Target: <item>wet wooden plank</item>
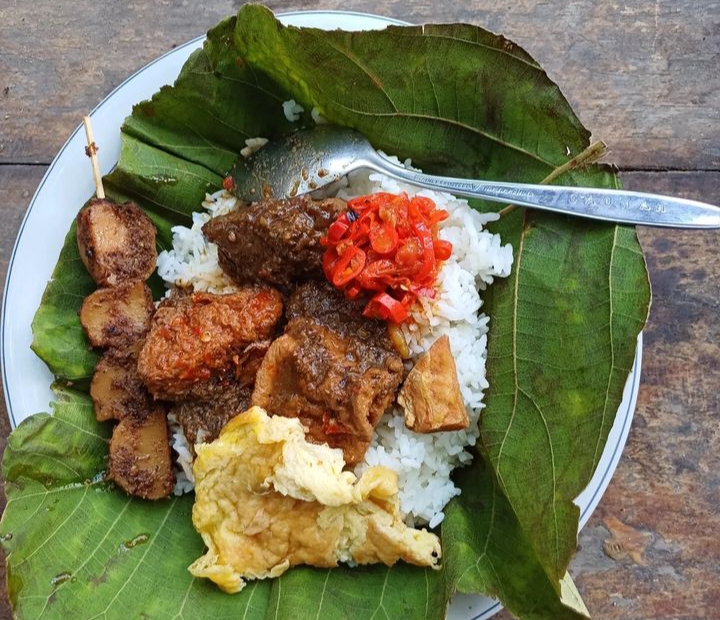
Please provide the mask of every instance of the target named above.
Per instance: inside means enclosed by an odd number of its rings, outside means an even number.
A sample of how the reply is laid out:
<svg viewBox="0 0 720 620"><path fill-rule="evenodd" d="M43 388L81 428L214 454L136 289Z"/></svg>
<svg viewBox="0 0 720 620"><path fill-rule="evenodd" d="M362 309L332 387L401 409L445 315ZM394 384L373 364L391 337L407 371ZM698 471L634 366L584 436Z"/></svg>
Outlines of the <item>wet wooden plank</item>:
<svg viewBox="0 0 720 620"><path fill-rule="evenodd" d="M2 208L3 221L0 227L0 279L4 282L10 257L21 222L29 203L47 168L46 166L23 166L5 165L0 167L0 204Z"/></svg>
<svg viewBox="0 0 720 620"><path fill-rule="evenodd" d="M615 161L624 168L720 169L720 147L716 129L720 124L720 29L716 2L695 3L688 0L644 0L637 2L577 0L561 11L554 3L519 0L511 4L477 0L467 3L445 3L360 0L353 2L303 0L289 4L274 0L268 6L278 10L326 8L376 12L418 23L426 21L464 21L478 24L511 37L530 51L560 86L588 128L611 145ZM0 65L0 163L49 162L79 121L80 114L92 108L129 75L159 55L200 34L224 16L234 13L239 3L215 0L198 3L122 3L105 1L87 4L80 12L75 3L44 0L31 2L11 1L0 22L0 39L3 43Z"/></svg>
<svg viewBox="0 0 720 620"><path fill-rule="evenodd" d="M643 382L632 432L618 470L597 511L581 535L572 573L591 612L597 619L720 618L720 581L717 577L720 472L718 310L720 283L717 258L718 234L641 229L640 237L646 251L655 298L645 338ZM612 159L626 169L679 169L685 172L663 174L631 173L623 175L628 188L679 194L720 204L720 71L720 21L717 3L661 0L630 2L576 0L568 5L518 0L512 4L475 0L465 4L361 0L352 3L300 1L290 5L275 0L268 5L279 10L333 8L381 13L411 21L469 21L506 34L531 52L561 87L585 124L612 147ZM45 167L6 164L48 163L85 113L130 74L162 53L199 34L237 8L239 3L215 0L198 3L90 3L81 10L66 0L9 1L3 8L0 29L0 198L4 217L0 232L0 278L4 281L10 252L25 209ZM4 405L0 414L0 450L8 431ZM0 618L11 618L5 594L0 597ZM4 567L0 567L0 582L4 588Z"/></svg>

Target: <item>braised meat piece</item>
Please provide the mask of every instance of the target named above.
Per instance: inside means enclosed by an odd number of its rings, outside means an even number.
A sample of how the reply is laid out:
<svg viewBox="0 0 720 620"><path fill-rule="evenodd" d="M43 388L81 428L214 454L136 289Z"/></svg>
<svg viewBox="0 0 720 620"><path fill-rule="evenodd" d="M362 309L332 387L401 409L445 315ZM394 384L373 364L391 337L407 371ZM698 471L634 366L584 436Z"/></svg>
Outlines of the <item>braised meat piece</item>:
<svg viewBox="0 0 720 620"><path fill-rule="evenodd" d="M97 347L111 347L122 348L138 340L147 332L155 309L150 289L141 280L111 287L99 288L84 299L79 313L79 320L92 346Z"/></svg>
<svg viewBox="0 0 720 620"><path fill-rule="evenodd" d="M232 384L251 385L254 381L256 371L269 345L283 308L281 294L274 289L249 287L232 294L220 295L197 293L164 301L158 308L138 359L138 373L154 397L165 400L209 399Z"/></svg>
<svg viewBox="0 0 720 620"><path fill-rule="evenodd" d="M157 256L156 249L156 230L151 220L139 207L132 203L117 204L105 199L93 199L77 215L77 240L80 257L90 274L99 286L114 286L127 282L147 279L155 268Z"/></svg>
<svg viewBox="0 0 720 620"><path fill-rule="evenodd" d="M218 245L220 267L239 284L265 282L288 288L296 280L322 276L322 258L324 249L320 244L320 238L325 235L329 226L345 208L345 201L333 198L319 201L303 196L281 201L264 200L212 219L203 226L203 232L210 241Z"/></svg>
<svg viewBox="0 0 720 620"><path fill-rule="evenodd" d="M335 289L313 282L302 286L292 297L288 305L289 322L284 335L274 342L268 351L258 372L251 404L260 406L273 414L299 418L308 430L307 435L312 441L343 449L346 464L353 465L361 460L370 444L375 428L387 407L392 403L403 375L403 363L392 347L383 323L366 319L360 315L361 306L347 301Z"/></svg>
<svg viewBox="0 0 720 620"><path fill-rule="evenodd" d="M181 426L189 444L192 446L196 443L211 442L219 436L220 432L227 422L236 415L246 411L249 407L252 388L234 382L228 388L218 392L211 400L195 401L185 401L177 403L171 409Z"/></svg>
<svg viewBox="0 0 720 620"><path fill-rule="evenodd" d="M347 300L328 280L323 279L318 281L310 281L303 284L296 289L290 297L286 306L286 316L288 320L299 318L309 318L321 325L325 325L342 336L351 336L355 337L391 351L395 350L388 335L387 323L379 320L370 320L362 316L363 302Z"/></svg>
<svg viewBox="0 0 720 620"><path fill-rule="evenodd" d="M128 416L141 417L152 408L152 398L139 376L137 370L137 360L141 343L137 342L126 348L120 349L111 349L106 352L96 366L90 387L90 395L93 401L95 414L98 421L105 421L111 419L120 420Z"/></svg>
<svg viewBox="0 0 720 620"><path fill-rule="evenodd" d="M170 451L166 414L162 405L157 405L140 415L127 415L114 427L109 447L109 469L108 476L129 494L146 499L156 500L169 496L175 485L175 478Z"/></svg>

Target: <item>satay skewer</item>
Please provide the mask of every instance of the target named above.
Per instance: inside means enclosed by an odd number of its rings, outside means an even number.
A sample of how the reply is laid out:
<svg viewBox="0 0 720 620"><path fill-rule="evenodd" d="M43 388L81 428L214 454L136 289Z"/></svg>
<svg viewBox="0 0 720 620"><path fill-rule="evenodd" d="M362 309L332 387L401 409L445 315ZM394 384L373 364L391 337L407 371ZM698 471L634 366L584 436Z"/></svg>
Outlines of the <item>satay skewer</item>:
<svg viewBox="0 0 720 620"><path fill-rule="evenodd" d="M129 494L152 500L167 497L174 489L175 479L170 451L168 427L164 405L155 403L137 373L137 354L155 311L151 292L145 281L156 267L156 230L151 220L138 206L130 202L119 204L106 198L96 154L98 149L95 143L89 116L84 116L83 120L87 141L85 152L91 161L97 196L81 209L76 219L78 252L82 261L99 288L85 298L79 313L80 322L91 345L106 350L93 375L90 392L98 421L118 419L109 443L108 477Z"/></svg>
<svg viewBox="0 0 720 620"><path fill-rule="evenodd" d="M91 276L100 287L117 286L124 283L146 280L155 269L157 257L156 248L156 231L151 219L133 202L118 204L106 197L97 158L98 147L94 140L90 116L83 116L83 122L87 139L86 154L91 160L96 197L81 209L77 217L77 241L80 257Z"/></svg>
<svg viewBox="0 0 720 620"><path fill-rule="evenodd" d="M86 155L90 158L93 172L93 176L96 189L97 198L101 199L105 199L105 194L98 162L97 155L98 148L94 140L90 116L84 116L83 120L87 141L87 145L85 149Z"/></svg>

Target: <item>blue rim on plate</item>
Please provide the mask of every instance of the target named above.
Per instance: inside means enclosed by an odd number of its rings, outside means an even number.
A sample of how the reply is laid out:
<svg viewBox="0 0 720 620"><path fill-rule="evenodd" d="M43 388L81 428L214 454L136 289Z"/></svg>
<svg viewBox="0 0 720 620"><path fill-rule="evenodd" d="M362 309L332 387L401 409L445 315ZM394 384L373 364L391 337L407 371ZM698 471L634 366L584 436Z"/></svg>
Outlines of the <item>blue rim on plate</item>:
<svg viewBox="0 0 720 620"><path fill-rule="evenodd" d="M22 277L15 271L22 242L34 232L28 229L28 223L38 202L44 199L44 192L57 175L63 174L62 161L74 155L68 149L81 130L79 125L69 137L53 160L35 192L23 219L10 257L5 285L0 323L0 356L6 405L13 429L21 421L36 411L16 411L14 405L18 399L15 391L26 385L8 376L8 362L14 363L13 351L22 346L14 341L8 331L8 301L14 296L23 295L23 283L15 280ZM616 417L598 466L588 486L575 501L581 508L579 527L583 527L598 504L616 468L628 436L636 404L641 371L642 347L642 334L638 338L635 358ZM408 22L361 12L312 10L281 13L277 17L287 23L320 27L339 27L355 29L393 25L409 25ZM161 63L177 58L183 62L194 48L199 48L206 36L201 35L169 51L150 62L128 77L101 101L89 115L94 116L101 111L136 80ZM451 606L449 616L454 619L473 620L485 620L502 609L500 603L483 597L458 595ZM43 286L50 278L50 272L32 274L43 279ZM13 320L30 322L31 316L15 316ZM169 83L175 80L176 74L163 76ZM55 255L47 258L54 267L57 260Z"/></svg>

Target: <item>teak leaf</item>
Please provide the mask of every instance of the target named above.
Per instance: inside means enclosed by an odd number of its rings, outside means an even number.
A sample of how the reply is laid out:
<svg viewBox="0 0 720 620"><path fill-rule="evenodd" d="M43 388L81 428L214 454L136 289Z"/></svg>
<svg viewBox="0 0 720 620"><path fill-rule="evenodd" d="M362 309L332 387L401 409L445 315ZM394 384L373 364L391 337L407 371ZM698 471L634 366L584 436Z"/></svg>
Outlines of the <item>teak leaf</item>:
<svg viewBox="0 0 720 620"><path fill-rule="evenodd" d="M526 620L552 619L557 620L580 620L588 617L586 610L568 596L558 596L557 584L547 576L533 549L530 537L525 533L508 500L497 482L494 472L481 458L476 458L470 467L463 469L457 479L464 492L446 508L446 517L443 523L443 541L446 551L444 565L448 584L463 593L482 593L499 599L513 615ZM573 590L569 580L568 592Z"/></svg>
<svg viewBox="0 0 720 620"><path fill-rule="evenodd" d="M191 525L192 497L188 496L155 503L130 498L103 481L110 425L102 425L94 421L92 403L87 395L59 387L53 415L39 414L26 419L12 434L4 455L3 468L8 501L0 530L8 556L8 591L17 618L88 620L94 618L126 620L130 618L201 618L211 609L213 618L230 620L241 617L263 619L271 583L255 583L238 597L229 597L207 583L192 578L186 567L202 552L202 545Z"/></svg>
<svg viewBox="0 0 720 620"><path fill-rule="evenodd" d="M634 359L636 338L646 319L650 295L644 261L633 229L529 211L515 211L495 227L513 245L515 258L511 277L490 287L484 300L492 318L488 346L488 376L487 407L481 418L482 450L549 576L557 583L564 576L576 545L579 509L573 502L590 480L601 455L622 396L623 387Z"/></svg>
<svg viewBox="0 0 720 620"><path fill-rule="evenodd" d="M328 121L357 128L371 140L374 146L403 159L409 158L425 171L463 177L503 180L531 179L539 181L569 158L567 154L577 155L587 146L589 137L558 88L527 53L508 39L471 25L450 24L403 27L391 26L382 31L348 32L278 26L271 12L259 5L247 5L239 11L234 41L242 58L281 84L307 109L315 107ZM572 185L572 174L563 179Z"/></svg>
<svg viewBox="0 0 720 620"><path fill-rule="evenodd" d="M67 234L58 261L51 278L43 294L41 304L32 320L32 330L33 336L32 349L48 366L55 376L70 380L77 380L90 378L100 356L92 351L80 324L78 314L83 299L95 289L95 284L81 261L76 240L76 226L74 222Z"/></svg>

